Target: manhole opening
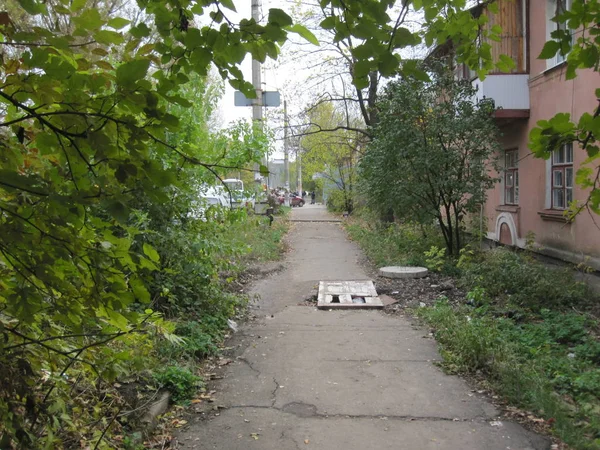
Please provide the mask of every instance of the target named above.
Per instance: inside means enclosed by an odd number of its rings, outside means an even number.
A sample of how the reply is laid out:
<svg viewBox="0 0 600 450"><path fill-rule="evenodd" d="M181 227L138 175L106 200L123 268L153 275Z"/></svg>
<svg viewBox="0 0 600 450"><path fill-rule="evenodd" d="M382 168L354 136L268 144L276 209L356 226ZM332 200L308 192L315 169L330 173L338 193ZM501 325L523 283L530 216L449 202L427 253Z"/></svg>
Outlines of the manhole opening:
<svg viewBox="0 0 600 450"><path fill-rule="evenodd" d="M351 298L353 303L359 303L363 304L366 303L366 300L364 296L354 295L352 295Z"/></svg>
<svg viewBox="0 0 600 450"><path fill-rule="evenodd" d="M331 303L340 303L340 300L339 295L332 295L332 298Z"/></svg>

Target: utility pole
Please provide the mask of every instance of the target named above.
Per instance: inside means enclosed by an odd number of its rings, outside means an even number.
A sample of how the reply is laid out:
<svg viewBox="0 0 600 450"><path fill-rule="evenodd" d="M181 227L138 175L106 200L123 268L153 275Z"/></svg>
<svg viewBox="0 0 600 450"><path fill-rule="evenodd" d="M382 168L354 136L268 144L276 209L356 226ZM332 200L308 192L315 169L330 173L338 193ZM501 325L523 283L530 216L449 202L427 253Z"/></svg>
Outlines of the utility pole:
<svg viewBox="0 0 600 450"><path fill-rule="evenodd" d="M302 182L302 167L301 150L301 146L299 143L296 150L297 178L298 176L297 183L298 187L299 195L302 196L303 189Z"/></svg>
<svg viewBox="0 0 600 450"><path fill-rule="evenodd" d="M262 95L261 74L261 63L257 60L252 59L252 83L256 94L256 98L252 100L252 117L254 124L262 129L263 125ZM251 17L258 23L260 19L260 0L251 0ZM255 164L255 180L258 181L261 179L260 169L258 164ZM269 188L267 180L267 190ZM262 161L264 165L266 161Z"/></svg>
<svg viewBox="0 0 600 450"><path fill-rule="evenodd" d="M288 191L290 188L289 165L289 152L288 133L288 129L289 125L287 111L287 102L288 101L284 100L284 139L283 143L284 155L284 179L285 187Z"/></svg>

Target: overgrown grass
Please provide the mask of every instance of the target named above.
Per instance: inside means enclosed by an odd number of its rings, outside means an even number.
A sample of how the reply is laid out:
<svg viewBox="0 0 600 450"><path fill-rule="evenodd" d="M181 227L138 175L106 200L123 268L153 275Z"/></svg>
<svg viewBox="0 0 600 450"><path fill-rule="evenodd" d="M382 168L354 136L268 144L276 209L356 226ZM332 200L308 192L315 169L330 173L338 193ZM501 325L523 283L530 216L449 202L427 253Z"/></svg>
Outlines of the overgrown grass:
<svg viewBox="0 0 600 450"><path fill-rule="evenodd" d="M283 207L280 213L269 227L269 221L266 216L256 215L249 216L245 222L241 222L234 224L227 230L226 237L232 245L238 245L245 248L244 256L240 261L242 265L251 263L257 261L269 261L278 260L282 255L284 248L283 238L287 232L289 227L288 216L290 208Z"/></svg>
<svg viewBox="0 0 600 450"><path fill-rule="evenodd" d="M376 265L401 264L417 264L431 266L456 277L458 285L468 292L463 304L455 305L442 297L435 306L420 308L415 313L434 328L444 361L442 366L449 372L475 376L485 382L507 401L545 418L555 434L576 449L600 449L600 343L598 339L599 321L583 312L588 306L600 300L588 287L575 279L573 270L569 268L550 268L524 253L501 248L481 253L465 252L459 262L437 257L430 249L434 246L441 247L441 241L434 230L422 230L416 226L394 224L383 226L368 221L354 220L347 227L350 236L357 241Z"/></svg>
<svg viewBox="0 0 600 450"><path fill-rule="evenodd" d="M192 368L202 358L218 355L222 342L228 330L227 320L247 304L245 296L228 292L226 285L232 281L252 263L280 259L284 249L283 238L289 227L288 215L284 210L270 227L268 219L264 216L233 212L241 215L235 219L224 223L219 237L222 247L215 252L215 258L227 258L227 263L220 266L227 268L227 278L215 281L215 290L211 293L219 297L219 301L214 303L219 307L205 308L198 312L191 309L185 314L178 315L187 319L176 321L173 333L175 340L162 340L157 347L158 356L165 364L174 365L181 363ZM166 383L165 387L182 400L181 388L175 383ZM158 369L156 380L163 380L162 369ZM172 373L173 377L178 377L180 373Z"/></svg>
<svg viewBox="0 0 600 450"><path fill-rule="evenodd" d="M551 313L547 309L537 321L519 322L509 318L497 317L490 313L489 308L453 307L444 299L432 307L418 309L417 314L435 329L435 336L439 343L445 369L452 373L469 374L484 377L491 387L510 403L534 412L548 420L552 425L552 430L567 443L577 449L600 449L600 371L596 361L597 342L589 333L583 316L576 314Z"/></svg>
<svg viewBox="0 0 600 450"><path fill-rule="evenodd" d="M351 238L358 243L372 262L378 266L397 265L414 265L423 266L427 263L425 253L433 246L444 246L443 240L436 230L431 227L409 224L383 224L368 217L359 217L347 222L346 229Z"/></svg>
<svg viewBox="0 0 600 450"><path fill-rule="evenodd" d="M586 284L575 280L572 268L551 268L535 260L525 253L519 253L507 250L503 248L498 248L475 256L469 263L465 265L461 275L460 283L468 289L479 287L484 288L487 296L497 302L508 303L538 311L542 308L563 308L577 305L584 308L594 296Z"/></svg>

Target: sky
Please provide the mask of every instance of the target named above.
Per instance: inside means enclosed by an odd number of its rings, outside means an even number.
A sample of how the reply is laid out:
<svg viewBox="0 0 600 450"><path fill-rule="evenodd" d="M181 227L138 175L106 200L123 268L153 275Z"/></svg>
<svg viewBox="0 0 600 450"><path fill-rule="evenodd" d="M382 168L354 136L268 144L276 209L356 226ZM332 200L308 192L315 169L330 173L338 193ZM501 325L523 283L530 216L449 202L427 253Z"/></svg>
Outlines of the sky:
<svg viewBox="0 0 600 450"><path fill-rule="evenodd" d="M322 74L319 62L331 55L326 48L322 48L323 52L313 52L320 49L291 33L289 39L282 47L280 56L277 61L267 60L262 66L262 81L264 90L280 92L282 101L287 98L289 119L292 125L297 121L296 117L321 91L326 90L330 92L339 91L339 74ZM226 83L225 93L219 104L220 123L223 128L240 119L252 120L252 107L234 107L234 89ZM266 122L275 132L276 139L275 144L276 151L272 156L276 158L283 158L283 107L278 108L266 108ZM266 17L270 8L280 8L294 17L291 11L294 6L306 10L306 2L294 0L259 0L262 17ZM250 18L252 0L233 0L238 13L227 11L227 18L235 23L244 18ZM251 58L247 57L240 67L246 79L251 81ZM409 27L417 26L420 21L418 17L410 17ZM407 54L417 51L413 49L405 49L406 56L413 57L418 55Z"/></svg>
<svg viewBox="0 0 600 450"><path fill-rule="evenodd" d="M268 125L273 128L276 134L275 151L272 158L283 158L283 143L282 139L283 115L283 100L288 99L288 109L291 115L300 111L303 105L290 90L286 90L286 86L296 85L301 81L297 77L303 72L292 64L267 59L262 66L261 74L263 89L267 91L280 91L282 104L280 108L267 108L266 115ZM240 119L251 120L252 116L252 107L234 107L234 90L226 81L225 86L225 93L219 104L219 114L223 128ZM231 20L238 23L241 18L250 18L252 0L233 0L238 14L228 11L227 17ZM283 0L261 0L261 17L266 17L270 8L278 8L282 9L290 14L290 2ZM251 58L247 57L240 66L246 80L251 81L252 76L251 65ZM290 49L295 43L289 42L283 46L282 54ZM294 159L292 154L290 159Z"/></svg>
<svg viewBox="0 0 600 450"><path fill-rule="evenodd" d="M252 116L252 107L238 107L234 106L234 89L226 82L226 87L225 94L221 100L219 107L223 121L223 125L226 126L232 122L241 119L246 119L250 120ZM271 91L281 91L281 87L278 83L278 79L288 75L288 71L282 74L283 68L275 68L275 64L268 60L262 66L262 75L263 89ZM227 15L233 22L238 22L242 18L247 18L251 17L251 6L252 0L235 0L234 3L237 10L237 14L233 13ZM282 1L262 0L261 10L266 16L269 8L276 7L281 8L285 10L285 6ZM240 67L246 79L251 82L251 58L247 57Z"/></svg>

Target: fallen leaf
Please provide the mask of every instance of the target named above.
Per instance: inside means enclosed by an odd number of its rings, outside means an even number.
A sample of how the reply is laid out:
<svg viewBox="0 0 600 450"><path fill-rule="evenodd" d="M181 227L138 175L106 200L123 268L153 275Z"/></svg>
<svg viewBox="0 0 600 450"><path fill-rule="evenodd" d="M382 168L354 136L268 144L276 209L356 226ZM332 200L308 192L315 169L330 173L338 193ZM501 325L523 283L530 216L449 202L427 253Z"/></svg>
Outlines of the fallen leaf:
<svg viewBox="0 0 600 450"><path fill-rule="evenodd" d="M251 433L250 435L253 439L258 440L259 438L259 433Z"/></svg>
<svg viewBox="0 0 600 450"><path fill-rule="evenodd" d="M187 420L178 419L174 419L171 423L173 425L177 428L179 428L183 426L188 423Z"/></svg>
<svg viewBox="0 0 600 450"><path fill-rule="evenodd" d="M308 445L310 441L308 440L310 439L306 439L305 438L304 443Z"/></svg>

